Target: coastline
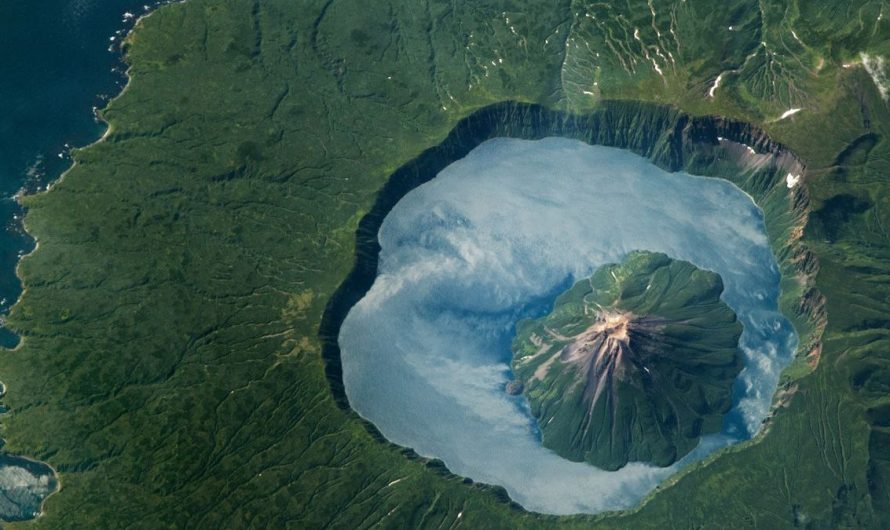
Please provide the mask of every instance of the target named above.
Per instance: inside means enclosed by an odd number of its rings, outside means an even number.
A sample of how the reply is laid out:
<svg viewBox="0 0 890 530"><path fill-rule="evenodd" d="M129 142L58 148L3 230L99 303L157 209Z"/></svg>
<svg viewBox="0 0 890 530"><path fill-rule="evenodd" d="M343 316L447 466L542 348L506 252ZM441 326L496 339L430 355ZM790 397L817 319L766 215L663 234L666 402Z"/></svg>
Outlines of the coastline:
<svg viewBox="0 0 890 530"><path fill-rule="evenodd" d="M100 137L84 146L70 148L68 152L72 163L57 176L46 182L45 189L27 194L24 186L14 194L13 199L23 211L20 221L23 232L34 242L33 248L20 256L16 263L14 271L21 285L21 291L13 304L9 306L7 314L12 312L22 301L29 290L20 270L23 261L36 253L40 248L40 242L27 227L28 213L22 202L26 196L39 195L50 192L56 184L62 182L66 175L77 166L77 152L105 141L113 131L113 125L103 118L100 112L94 112L94 117L106 126ZM106 102L106 108L127 92L132 80L131 67L124 45L136 32L143 20L147 18L166 5L185 2L185 0L176 1L159 1L150 6L146 4L146 12L135 18L124 36L110 47L108 51L117 54L117 61L127 66L122 75L125 81L120 91ZM52 471L49 475L54 482L54 486L41 501L34 516L19 521L25 522L45 516L45 506L48 500L63 488L63 483L57 469L49 463L38 460L26 455L15 454L6 450L5 439L0 439L0 457L5 456L30 462L37 466L43 466ZM9 330L17 336L19 342L12 348L3 348L8 354L20 351L27 337ZM6 396L8 386L0 379L0 399ZM13 409L9 408L0 413L0 416L13 413ZM0 325L6 327L5 314L0 319ZM0 520L7 521L1 515ZM123 22L128 23L126 16Z"/></svg>
<svg viewBox="0 0 890 530"><path fill-rule="evenodd" d="M147 249L138 263L149 263L144 257L152 252L148 237L144 240L124 229L94 242L86 239L87 231L61 231L67 212L79 212L78 196L67 193L76 189L97 192L96 208L83 208L87 222L82 225L104 230L104 207L121 197L134 202L134 208L148 213L163 213L169 202L165 196L151 197L152 202L145 200L150 192L172 185L166 180L156 185L134 162L143 160L132 155L141 149L137 145L132 152L122 133L131 130L131 123L137 124L151 115L141 105L128 105L131 102L153 101L162 104L170 97L152 94L149 86L143 93L142 85L148 83L147 65L142 62L142 49L158 50L164 53L147 54L151 60L176 52L174 47L195 32L198 23L178 26L183 30L175 32L176 28L166 20L178 18L178 10L170 10L145 22L129 49L135 65L133 73L139 73L125 100L118 103L104 115L114 122L115 129L106 135L99 127L92 129L94 138L101 135L110 142L78 155L79 173L65 175L65 184L54 191L58 192L26 203L32 206L29 227L49 244L41 247L42 252L20 269L30 285L27 301L21 305L10 323L28 335L28 347L18 357L7 357L6 369L15 392L10 400L16 404L15 416L7 417L9 438L17 447L39 456L58 451L51 459L64 472L65 494L53 497L53 502L47 505L46 517L37 522L48 526L63 525L67 517L71 524L83 523L88 516L110 526L121 526L128 519L157 524L166 519L177 526L194 526L199 521L206 524L252 515L241 507L254 506L263 489L272 485L278 476L301 477L303 473L314 473L315 480L293 480L287 489L268 497L268 502L258 504L256 521L271 521L277 515L295 517L308 513L310 510L292 499L318 499L311 508L311 516L357 525L361 516L352 511L366 507L371 515L384 518L389 524L411 526L413 509L423 513L434 493L440 499L438 515L445 521L463 516L462 522L473 526L591 525L590 518L550 519L506 508L508 498L495 501L491 493L477 491L475 487L460 485L458 479L442 479L439 475L447 470L437 467L434 471L383 443L373 443L349 414L340 414L332 404L326 388L316 340L313 338L322 307L350 267L355 244L354 228L375 197L370 194L379 190L388 174L395 168L378 160L368 151L375 172L366 169L372 164L364 164L354 171L351 162L299 174L268 185L265 178L278 174L269 170L279 163L287 168L302 167L300 164L311 158L309 148L301 150L302 144L311 144L311 136L299 136L295 148L275 157L266 152L267 161L257 165L257 173L246 175L250 180L236 181L245 186L257 206L245 211L268 214L263 218L277 222L256 223L256 229L245 232L244 241L253 243L266 234L276 235L277 226L290 227L276 246L267 245L259 250L276 250L273 273L295 269L290 259L299 259L298 266L307 265L322 271L292 276L302 283L271 282L276 291L260 299L277 311L285 296L308 283L314 287L315 306L298 314L296 325L293 318L283 320L292 329L284 348L266 356L275 366L262 373L261 383L246 387L251 393L235 392L233 397L221 398L231 408L221 409L220 426L236 426L241 419L233 412L256 409L250 405L266 398L299 404L284 410L281 416L278 409L267 412L258 408L252 427L260 429L274 440L281 451L271 452L251 438L248 443L234 451L219 451L211 453L206 439L187 448L169 441L158 425L171 420L171 430L179 436L193 436L201 420L211 416L205 411L187 409L187 403L212 403L216 384L224 385L220 391L240 386L242 375L249 370L240 370L240 365L216 372L195 362L194 373L199 386L186 386L180 380L155 387L165 394L179 397L186 404L184 415L169 406L178 400L164 402L166 406L146 412L146 407L134 407L123 417L129 427L118 428L123 422L108 429L100 427L115 418L115 413L88 403L83 412L95 414L98 421L75 427L65 425L81 413L66 418L66 410L73 403L67 388L69 382L78 379L84 391L80 394L88 400L91 394L115 390L116 377L90 378L86 368L81 372L72 369L69 375L51 376L69 364L72 367L80 365L101 370L104 365L113 365L118 370L132 368L129 359L117 361L115 344L104 345L103 339L113 339L116 326L96 324L95 332L85 333L82 349L86 354L82 364L77 345L67 345L64 333L75 328L56 323L53 314L64 308L53 304L53 286L42 287L43 279L52 280L67 271L76 272L78 277L90 279L90 268L106 263L106 255L123 257L128 241L123 238L133 237L133 244ZM778 412L769 437L764 437L758 446L732 451L688 476L675 478L676 484L662 491L660 496L654 496L639 516L620 517L603 523L657 528L657 521L676 520L693 526L722 525L743 520L746 506L755 510L768 510L782 515L782 521L794 522L799 513L814 522L835 520L835 513L861 515L856 509L857 501L867 503L871 492L864 488L866 473L883 471L870 461L881 455L869 451L865 445L868 427L862 418L871 402L853 402L848 396L865 395L870 389L864 383L876 381L883 374L879 368L872 368L866 354L880 355L884 346L879 343L867 350L838 351L836 336L858 348L859 341L847 338L860 328L869 329L868 322L860 322L866 315L856 311L848 319L833 305L831 333L826 333L826 351L818 372L798 384L800 387L787 409ZM852 124L837 123L835 130L819 134L816 130L801 139L817 119L809 120L809 113L789 119L784 125L768 126L770 134L798 152L812 166L806 184L813 194L813 209L818 213L811 218L819 222L819 209L832 193L853 192L862 181L874 176L872 171L850 169L851 176L842 175L838 168L838 181L844 176L850 181L832 184L832 175L822 159L830 160L836 146L857 133ZM337 218L337 223L317 224L318 233L327 237L324 247L296 249L293 234L303 227L300 216L304 212L268 211L280 205L293 206L295 200L280 191L286 187L300 200L307 194L297 187L312 179L313 186L317 183L339 182L345 179L357 183L349 189L362 190L364 199L357 207L344 200L320 200L316 203L328 210L337 206L344 208L348 223ZM818 285L831 297L834 305L848 300L844 291L848 286L851 293L879 295L878 289L865 293L858 281L875 277L853 271L845 278L847 262L832 263L831 246L821 244L820 230L811 231L806 243L824 259ZM392 143L399 147L380 149L381 159L394 161L392 165L397 166L441 137L439 128L421 128L437 116L419 113L417 128L426 134L418 150L407 149L421 142L412 143L406 133L392 134ZM152 480L165 474L176 477L176 471L199 461L205 455L243 459L206 480L201 476L168 483ZM303 455L305 450L326 451L356 448L346 461L365 472L351 474L338 468L313 469L314 461L292 456ZM840 399L844 414L838 414L836 430L815 441L807 437L807 419L818 418L821 411L835 412L830 406ZM110 438L115 446L124 450L120 457L104 463L95 457L103 457L102 448L78 448L79 441L94 434ZM181 192L189 208L184 210L189 220L212 220L201 201L205 198L198 189ZM795 456L804 460L804 466L786 465L786 482L790 481L794 489L787 499L781 495L761 496L772 485L782 486L780 469L777 484L773 472L775 465L792 464ZM855 455L842 454L837 463L845 469L843 479L832 478L825 467L836 462L822 463L818 449L825 447L827 453L852 448L848 441L855 442ZM189 160L188 147L174 141L184 138L174 130L161 136L177 149L159 150L153 160L165 160L168 152ZM213 70L207 79L226 81L239 88L250 89L249 83L243 82L244 76L229 76L228 60L214 65L220 70ZM264 29L276 29L275 21L284 19L288 24L277 34L286 36L297 25L283 12L271 17L265 5L261 9ZM157 442L170 455L169 459L145 458L145 452L127 443L129 438L143 443ZM134 323L148 334L162 324L176 324L176 318L169 316L169 312L138 320ZM198 230L170 236L170 243L194 244L185 248L192 251L207 236ZM788 274L783 266L783 292L795 299L784 306L796 304L802 289L795 284L794 273ZM177 498L172 487L182 484L201 493L188 506ZM160 309L172 298L156 288L161 282L149 284L145 291ZM332 436L314 444L306 442L306 433L314 433L320 425L332 425ZM856 218L838 229L842 246L852 239L845 230L867 233ZM240 344L227 338L210 343L220 352L236 352ZM359 131L360 118L356 115L364 102L345 102L344 116L355 116L355 129ZM792 214L777 223L782 241L793 241L795 233L786 222ZM293 434L280 435L279 427L286 427L287 418L299 418L306 428L294 429ZM308 108L304 91L295 89L294 96L300 96L300 100L287 100L283 107ZM82 233L85 239L83 250L69 254L60 245L79 240ZM309 116L304 122L286 115L294 131L312 130ZM209 267L178 267L172 259L163 263L200 277ZM161 71L152 86L168 87L177 77ZM337 3L328 16L326 26L332 35L337 34ZM123 273L131 269L127 261L107 273L116 279L129 280ZM84 295L113 297L114 291L103 286L94 288ZM210 291L217 294L240 287L235 281L214 286ZM281 57L277 47L267 46L261 51L260 59ZM238 255L231 252L219 257L214 264L230 265L245 261L227 258ZM367 502L355 497L355 485L369 485ZM134 343L132 359L145 359L150 345L140 348ZM240 137L226 138L223 155L237 148ZM182 6L200 21L201 10L193 1ZM272 102L274 87L252 99L257 102ZM295 50L293 57L311 63L311 50ZM195 129L203 136L219 128L201 122ZM348 134L340 143L327 142L332 151L350 146ZM137 195L137 186L130 186L126 180L115 179L116 176L132 178L137 185L146 187L146 193ZM203 64L199 54L184 64L179 79L188 67ZM292 383L300 390L312 389L312 395L286 393ZM222 307L224 304L200 301L199 310ZM200 165L200 177L212 178L216 173ZM780 182L773 196L790 197ZM229 190L219 196L229 202L239 197ZM841 247L858 253L860 240ZM825 151L825 155L813 157L813 142ZM282 74L286 66L274 70L276 79L291 79ZM244 336L267 338L265 329ZM327 85L310 83L308 88L320 92ZM731 87L718 90L718 100L728 95ZM173 363L181 348L168 348ZM724 114L726 107L707 107L715 113ZM124 176L119 169L129 163L134 165ZM237 469L231 481L225 480L225 472ZM89 327L95 321L91 317L78 320ZM884 148L877 148L872 156L883 158ZM839 116L848 116L845 106L835 110ZM167 42L165 36L170 34L171 42L153 49L157 42ZM204 360L190 351L186 360ZM393 93L408 97L407 90L393 89ZM30 310L38 309L40 318L31 319ZM60 287L78 287L76 282L64 282ZM72 306L87 310L87 305L75 301ZM177 180L177 172L168 172L171 182ZM51 343L41 337L45 329L47 337L56 337ZM359 135L355 142L363 142L369 135ZM211 32L211 35L225 35L227 30ZM122 304L109 302L108 307L114 309ZM443 120L449 128L454 123L453 119ZM231 228L234 222L221 224L223 228ZM159 230L167 226L160 223L152 227ZM231 310L232 315L240 315L240 308ZM376 493L377 485L390 484ZM215 244L214 251L229 247ZM267 472L272 465L280 474ZM360 172L372 175L360 180ZM792 253L782 248L781 252L787 257ZM119 217L110 216L108 226ZM244 9L231 11L244 16ZM857 377L850 382L848 376L851 372ZM490 96L500 98L501 94L495 91ZM530 85L531 75L522 79ZM97 461L95 469L85 466ZM149 375L163 375L163 369ZM293 347L298 339L309 338ZM73 447L79 452L66 455ZM333 256L332 259L320 260L322 256ZM179 342L167 341L167 344L179 345ZM346 50L345 57L355 57ZM159 491L166 496L152 496ZM126 213L121 213L119 219L123 221ZM664 95L655 91L654 98ZM109 211L116 211L114 206L108 206ZM878 500L879 488L873 495ZM121 113L125 105L131 109ZM78 292L71 291L77 301ZM133 431L129 426L141 425ZM219 439L229 438L225 432ZM123 502L116 502L119 493ZM77 513L79 505L85 512ZM178 91L174 84L170 92ZM324 121L317 124L323 130ZM330 194L324 194L324 199L330 199ZM879 264L874 264L875 270L880 270ZM74 467L83 461L84 467ZM873 437L880 430L871 431ZM271 60L265 66L271 69ZM527 99L535 100L533 93ZM687 110L679 103L669 101ZM381 113L387 119L391 114ZM379 143L368 142L371 147ZM242 24L243 16L236 21ZM435 135L425 132L432 129ZM874 510L885 509L879 505Z"/></svg>

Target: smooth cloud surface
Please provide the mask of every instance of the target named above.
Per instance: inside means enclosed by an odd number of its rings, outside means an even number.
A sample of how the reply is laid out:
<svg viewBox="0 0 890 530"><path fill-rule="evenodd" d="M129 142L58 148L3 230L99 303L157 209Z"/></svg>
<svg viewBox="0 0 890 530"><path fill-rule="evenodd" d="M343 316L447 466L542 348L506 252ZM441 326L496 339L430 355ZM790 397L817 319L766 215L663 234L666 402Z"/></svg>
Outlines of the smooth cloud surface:
<svg viewBox="0 0 890 530"><path fill-rule="evenodd" d="M388 215L382 227L379 275L369 293L352 309L342 327L340 337L346 391L353 408L376 425L391 441L444 461L453 472L483 482L504 486L515 500L530 510L553 514L590 513L630 507L680 467L730 443L752 436L766 416L782 368L788 363L798 341L790 325L777 311L779 274L765 234L761 213L744 193L725 181L665 172L644 159L626 151L555 138L536 141L497 139L484 143L429 182L410 192ZM586 464L567 461L540 445L538 430L523 398L508 396L503 388L510 379L510 342L516 320L545 313L556 295L603 264L617 262L633 250L659 251L721 274L726 287L723 298L736 312L746 329L740 342L747 363L736 384L736 403L721 434L706 436L694 452L668 469L633 463L613 473Z"/></svg>

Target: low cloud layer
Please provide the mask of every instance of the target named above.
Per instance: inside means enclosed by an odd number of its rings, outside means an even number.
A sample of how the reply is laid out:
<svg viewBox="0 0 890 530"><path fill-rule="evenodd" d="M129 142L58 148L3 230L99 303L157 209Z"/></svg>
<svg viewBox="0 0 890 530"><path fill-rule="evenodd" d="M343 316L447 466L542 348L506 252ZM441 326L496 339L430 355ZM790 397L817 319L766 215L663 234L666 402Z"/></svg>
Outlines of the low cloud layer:
<svg viewBox="0 0 890 530"><path fill-rule="evenodd" d="M409 193L387 217L380 232L380 274L368 295L352 309L342 328L340 337L346 389L351 405L395 443L414 448L419 454L442 459L454 473L506 487L512 498L530 510L553 514L592 513L632 506L674 471L722 446L752 436L765 417L782 368L789 362L797 341L789 323L777 311L779 273L766 239L761 213L744 193L725 181L665 172L630 152L553 138L538 141L498 139L483 143L466 158L449 166L435 179ZM705 437L695 451L668 469L633 463L613 473L582 463L568 462L540 445L539 433L523 399L505 394L504 386L510 378L510 342L516 320L545 313L556 294L603 264L619 261L633 250L659 251L721 274L726 287L723 298L736 312L746 328L740 343L747 363L737 382L735 403L722 434Z"/></svg>

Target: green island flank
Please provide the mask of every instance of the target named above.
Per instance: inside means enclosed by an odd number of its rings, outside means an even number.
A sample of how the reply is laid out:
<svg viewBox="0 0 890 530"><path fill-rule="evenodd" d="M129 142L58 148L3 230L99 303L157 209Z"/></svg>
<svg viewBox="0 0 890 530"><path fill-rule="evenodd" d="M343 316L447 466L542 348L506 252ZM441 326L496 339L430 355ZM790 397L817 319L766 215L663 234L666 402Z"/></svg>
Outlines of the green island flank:
<svg viewBox="0 0 890 530"><path fill-rule="evenodd" d="M45 462L58 472L59 487L33 522L9 524L9 528L634 528L890 528L890 141L887 76L881 58L890 57L890 19L885 2L870 0L789 2L629 0L625 2L490 0L305 0L189 0L161 7L138 23L125 42L131 83L102 113L110 128L102 141L74 153L75 165L48 192L27 196L25 226L40 244L18 267L25 291L6 321L24 339L18 349L0 354L0 377L7 388L2 428L6 451ZM635 509L592 516L548 517L521 509L499 488L471 483L407 449L389 443L349 408L343 395L336 341L338 322L376 274L376 227L397 198L494 135L527 138L564 136L632 151L669 170L726 179L748 193L764 212L767 233L782 274L780 306L801 337L796 359L785 372L762 434L683 469Z"/></svg>
<svg viewBox="0 0 890 530"><path fill-rule="evenodd" d="M572 461L585 461L603 469L615 470L634 460L666 467L693 449L702 435L721 431L724 415L732 406L732 384L743 365L738 346L742 328L733 311L720 299L724 287L719 275L657 253L634 252L622 264L601 266L591 278L582 280L557 298L552 311L543 318L519 322L513 347L515 383L520 384L543 433L543 445Z"/></svg>

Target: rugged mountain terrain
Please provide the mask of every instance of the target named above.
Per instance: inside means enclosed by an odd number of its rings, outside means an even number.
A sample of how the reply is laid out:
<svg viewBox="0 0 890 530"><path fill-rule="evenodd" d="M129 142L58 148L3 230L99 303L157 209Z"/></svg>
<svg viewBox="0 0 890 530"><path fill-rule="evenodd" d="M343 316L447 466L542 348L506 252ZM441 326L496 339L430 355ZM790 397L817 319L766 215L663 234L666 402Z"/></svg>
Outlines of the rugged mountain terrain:
<svg viewBox="0 0 890 530"><path fill-rule="evenodd" d="M48 192L28 197L26 227L40 245L18 268L26 289L7 321L25 339L20 348L0 355L0 376L8 387L3 429L8 451L45 460L58 471L61 485L34 527L262 528L275 527L620 527L887 527L890 522L890 363L890 235L890 150L885 57L890 56L890 20L881 1L631 1L624 3L473 1L318 1L190 0L161 8L138 24L126 43L132 83L103 113L111 128L104 141L75 153L76 166ZM633 150L665 168L730 179L760 204L783 276L781 305L802 336L799 357L786 373L764 435L696 464L667 482L639 509L595 517L549 518L519 510L497 489L473 485L385 440L346 407L337 373L337 322L376 273L375 228L397 198L490 136L529 137L560 135Z"/></svg>

